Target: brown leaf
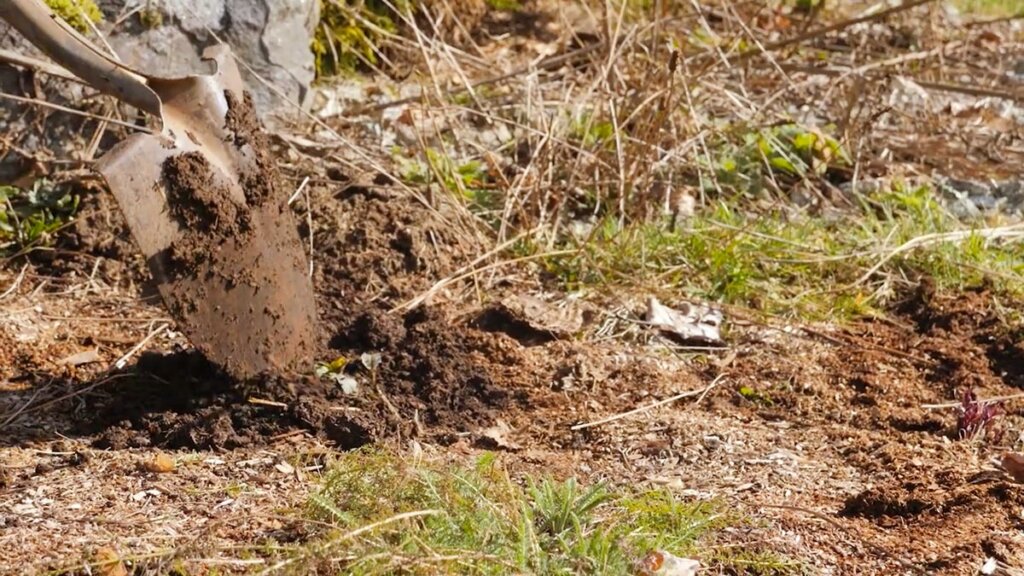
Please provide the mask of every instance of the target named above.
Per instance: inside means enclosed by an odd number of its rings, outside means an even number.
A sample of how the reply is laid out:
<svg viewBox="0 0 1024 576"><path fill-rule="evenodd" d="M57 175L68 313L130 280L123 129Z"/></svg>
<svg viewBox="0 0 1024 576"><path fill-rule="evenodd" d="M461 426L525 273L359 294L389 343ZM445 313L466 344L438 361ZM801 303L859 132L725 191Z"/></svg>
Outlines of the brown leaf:
<svg viewBox="0 0 1024 576"><path fill-rule="evenodd" d="M719 311L703 305L683 302L681 310L673 309L663 305L654 296L647 298L647 307L646 320L651 326L671 335L685 342L703 343L711 345L719 345L723 344L720 332L720 327L723 320L723 314Z"/></svg>
<svg viewBox="0 0 1024 576"><path fill-rule="evenodd" d="M95 574L102 576L128 576L128 572L116 551L108 547L101 547L94 555L93 562L95 565Z"/></svg>
<svg viewBox="0 0 1024 576"><path fill-rule="evenodd" d="M176 467L175 461L168 455L162 453L157 455L151 460L144 462L143 467L146 471L154 473L168 473L174 471Z"/></svg>
<svg viewBox="0 0 1024 576"><path fill-rule="evenodd" d="M683 558L675 556L665 550L652 550L637 565L637 576L695 576L700 568L700 562L689 558Z"/></svg>
<svg viewBox="0 0 1024 576"><path fill-rule="evenodd" d="M1001 460L1002 467L1018 482L1024 482L1024 455L1007 451L1003 456Z"/></svg>

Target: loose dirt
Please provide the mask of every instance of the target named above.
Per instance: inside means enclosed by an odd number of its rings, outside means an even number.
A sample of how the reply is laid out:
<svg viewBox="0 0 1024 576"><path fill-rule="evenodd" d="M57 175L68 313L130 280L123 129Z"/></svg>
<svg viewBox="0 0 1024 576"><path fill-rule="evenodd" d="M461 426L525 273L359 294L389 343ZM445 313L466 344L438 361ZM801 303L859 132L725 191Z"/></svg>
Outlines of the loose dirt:
<svg viewBox="0 0 1024 576"><path fill-rule="evenodd" d="M325 318L316 350L319 359L348 358L347 372L360 381L360 393L350 396L330 380L296 376L259 378L240 383L230 381L195 353L143 357L132 377L118 384L118 395L93 395L80 425L80 433L97 435L97 447L232 448L251 445L299 428L347 449L375 441L410 437L445 444L491 426L502 413L525 408L526 397L519 380L506 378L509 366L519 366L528 375L527 362L508 337L454 329L450 318L439 308L423 307L404 315L387 313L389 303L414 296L432 281L468 260L440 214L394 192L350 189L343 192L317 190L314 202L323 208L315 238L320 265L317 300ZM379 354L380 365L371 370L359 359L364 354ZM213 221L220 217L208 210Z"/></svg>
<svg viewBox="0 0 1024 576"><path fill-rule="evenodd" d="M1009 535L1019 528L1024 489L991 463L1017 439L959 440L954 409L930 410L921 406L956 399L970 386L983 398L1016 392L1024 376L1024 353L1019 327L1004 319L998 298L982 288L953 297L936 295L926 285L894 306L886 320L865 320L842 329L783 330L767 327L732 327L728 350L712 353L713 361L668 356L639 342L586 342L550 332L540 339L523 337L523 322L511 308L496 316L493 306L427 304L404 314L390 311L472 260L444 213L386 188L311 188L317 265L317 303L323 320L311 351L319 361L348 360L341 372L359 383L354 395L330 378L295 374L232 383L191 350L146 354L124 371L59 368L53 360L110 337L105 329L68 328L49 339L18 341L26 326L44 336L50 329L27 318L0 330L5 380L11 383L4 405L15 407L28 400L34 383L59 382L58 391L90 389L16 422L13 436L45 442L56 438L47 429L76 439L91 454L155 448L229 452L269 449L298 434L343 450L375 442L417 441L458 453L481 448L501 450L518 473L593 476L631 483L652 482L725 499L751 514L770 518L773 528L761 536L766 548L844 573L904 570L907 561L937 575L972 572L987 555L1012 564L1024 560L1024 545ZM682 391L699 389L723 373L721 383L698 401L686 400L607 424L573 431L569 427L628 411ZM8 484L17 486L78 473L75 465L37 476L33 468L8 470ZM1019 429L1024 420L1015 404L1007 404L999 422L1008 430ZM47 309L65 304L63 297L43 301Z"/></svg>
<svg viewBox="0 0 1024 576"><path fill-rule="evenodd" d="M231 144L246 152L242 180L249 211L219 199L207 165L187 156L174 159L166 173L175 202L192 203L172 214L192 232L170 254L174 276L213 275L215 286L288 287L292 281L250 272L261 259L281 257L303 279L309 264L295 247L312 245L315 292L267 305L300 305L318 324L244 328L264 340L297 335L309 362L272 375L232 381L194 352L161 305L137 297L139 260L109 196L90 195L77 221L61 233L57 246L75 258L56 257L47 269L0 269L0 325L0 573L55 571L93 555L95 545L108 545L136 559L158 558L156 572L207 573L210 561L225 572L263 572L259 552L304 539L304 527L284 524L315 487L333 452L381 442L456 459L495 449L516 478L525 474L666 488L686 501L716 500L754 522L726 530L698 554L707 561L723 550L750 552L752 573L758 550L795 559L807 574L975 574L989 557L1018 570L1024 565L1024 488L997 465L1004 452L1020 452L1024 402L1006 401L996 423L1005 433L961 439L955 407L935 408L972 390L981 398L1018 394L1024 384L1023 305L981 288L940 296L926 281L877 317L839 327L760 324L726 308L726 347L700 351L670 347L641 325L644 295L586 296L587 313L562 315L569 298L527 263L451 284L410 312L395 309L461 271L492 245L475 239L443 195L420 201L382 178L371 184L323 185L322 174L337 182L337 167L314 166L329 147L303 146L275 158L247 99L230 101ZM806 112L847 110L847 126L875 151L890 150L910 166L858 156L865 174L886 178L939 171L972 179L1015 166L991 150L991 117L981 102L931 94L924 105L890 79L960 76L955 62L1000 62L1015 31L955 23L938 11L830 34L790 53L802 71L811 51L846 67L850 48L886 69L841 83L797 72ZM515 12L482 11L483 0L456 2L460 18L430 23L446 41L474 40L470 52L498 62L522 64L598 42L605 28L592 16L528 0ZM543 113L562 111L561 87L599 85L609 74L599 50L530 75L521 93ZM595 167L594 183L620 181L613 150L600 150L593 164L574 149L562 157L541 132L520 139L513 159L525 170L565 160ZM723 66L704 81L726 86L749 80L745 94L786 118L796 102L772 97L793 80L754 68ZM785 39L812 20L753 19L737 3L736 18L718 10L704 23L724 38L750 34ZM177 312L225 326L250 310L203 311L204 302L226 299L203 284L174 284ZM614 71L621 78L653 78L663 62L648 63L627 37ZM724 93L686 106L725 120L742 120ZM642 115L623 129L660 150L675 149L677 130L659 130L667 139L644 137ZM380 150L379 117L337 119L354 135L362 121L373 125L365 151ZM161 450L176 459L176 472L155 476L139 466ZM972 84L998 86L1006 80L997 65L973 68ZM539 171L542 193L566 194L558 169ZM304 198L289 208L282 201L308 173L309 226ZM249 251L232 238L272 238L270 250ZM912 43L924 54L955 54L929 60L900 60ZM288 164L298 178L283 185L274 163ZM313 376L313 362L331 363L337 373ZM693 395L650 409L656 403L687 391ZM455 149L474 141L454 131ZM88 363L66 362L94 351ZM850 111L850 94L863 104Z"/></svg>

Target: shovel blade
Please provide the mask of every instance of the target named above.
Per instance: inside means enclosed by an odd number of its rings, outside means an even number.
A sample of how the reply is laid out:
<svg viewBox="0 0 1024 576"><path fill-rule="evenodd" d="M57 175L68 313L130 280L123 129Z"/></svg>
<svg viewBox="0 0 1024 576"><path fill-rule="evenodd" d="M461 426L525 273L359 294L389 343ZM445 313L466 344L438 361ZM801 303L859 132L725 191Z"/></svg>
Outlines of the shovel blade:
<svg viewBox="0 0 1024 576"><path fill-rule="evenodd" d="M241 103L236 87L223 85L224 70L233 71L233 62L221 60L217 75L173 80L154 80L151 85L164 99L164 134L137 134L116 145L96 165L121 207L133 236L144 256L165 305L193 346L230 375L241 380L310 366L315 345L316 319L314 292L305 254L294 218L283 199L267 193L275 176L273 166L257 148L264 142L260 135L228 128L228 119L209 112ZM260 187L259 194L249 192L246 187Z"/></svg>

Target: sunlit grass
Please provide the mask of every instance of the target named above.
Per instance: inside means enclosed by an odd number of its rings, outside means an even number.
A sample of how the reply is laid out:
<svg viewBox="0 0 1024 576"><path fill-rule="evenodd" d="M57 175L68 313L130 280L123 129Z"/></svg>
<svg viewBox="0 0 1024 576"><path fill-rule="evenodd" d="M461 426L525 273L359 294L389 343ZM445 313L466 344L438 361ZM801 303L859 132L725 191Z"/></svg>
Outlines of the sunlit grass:
<svg viewBox="0 0 1024 576"><path fill-rule="evenodd" d="M707 566L747 574L796 574L800 566L756 546L716 545L725 529L749 523L722 502L681 499L664 490L619 488L599 483L585 485L573 479L532 478L522 483L513 480L495 455L485 455L471 465L449 465L416 461L380 449L345 453L332 466L318 492L310 499L307 515L322 528L317 539L296 549L287 564L296 574L312 568L347 574L596 574L618 575L634 573L635 563L651 550L665 550L678 556L697 557Z"/></svg>
<svg viewBox="0 0 1024 576"><path fill-rule="evenodd" d="M928 188L898 189L864 198L862 208L831 219L794 212L750 213L723 202L671 228L666 222L621 226L611 218L600 223L587 235L565 243L577 252L546 259L547 271L567 289L598 291L638 290L692 297L747 307L773 315L834 320L871 313L923 276L930 276L940 289L960 290L986 283L1011 296L1021 296L1024 289L1024 245L1019 241L988 240L945 211ZM908 242L921 237L934 239L914 249L897 250ZM963 238L941 236L967 231Z"/></svg>

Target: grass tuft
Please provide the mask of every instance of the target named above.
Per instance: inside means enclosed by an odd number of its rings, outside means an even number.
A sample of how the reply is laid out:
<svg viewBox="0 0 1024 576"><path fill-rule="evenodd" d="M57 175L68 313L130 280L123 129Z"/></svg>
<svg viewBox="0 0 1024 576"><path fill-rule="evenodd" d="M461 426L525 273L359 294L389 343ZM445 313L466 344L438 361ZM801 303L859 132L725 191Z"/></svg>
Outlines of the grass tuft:
<svg viewBox="0 0 1024 576"><path fill-rule="evenodd" d="M652 549L663 549L680 556L703 557L714 566L755 574L795 573L797 565L759 550L715 546L716 537L726 528L742 525L746 521L716 501L683 501L665 490L615 489L601 483L585 486L572 479L562 481L549 478L529 479L525 487L514 482L494 454L483 455L470 466L415 462L381 449L367 449L343 454L328 473L320 490L310 498L307 514L313 519L333 527L299 552L299 569L333 563L333 569L352 574L410 573L415 574L632 574L635 562Z"/></svg>
<svg viewBox="0 0 1024 576"><path fill-rule="evenodd" d="M970 229L941 207L929 187L896 188L864 198L862 208L830 219L789 211L750 214L723 202L671 228L665 222L622 224L611 218L602 220L581 238L566 241L562 248L577 249L574 253L545 259L546 270L567 290L601 290L664 292L748 307L768 314L822 320L841 320L872 313L892 300L900 283L909 285L924 275L932 277L941 289L964 289L986 284L1009 296L1023 297L1024 247L1020 242L991 241L975 233L958 242L936 242L890 256L900 245L923 236ZM864 282L861 276L882 260L884 264Z"/></svg>
<svg viewBox="0 0 1024 576"><path fill-rule="evenodd" d="M959 0L954 4L966 13L999 16L1008 16L1024 14L1024 3L1020 0Z"/></svg>

